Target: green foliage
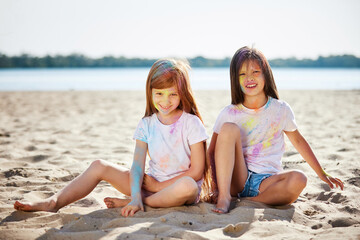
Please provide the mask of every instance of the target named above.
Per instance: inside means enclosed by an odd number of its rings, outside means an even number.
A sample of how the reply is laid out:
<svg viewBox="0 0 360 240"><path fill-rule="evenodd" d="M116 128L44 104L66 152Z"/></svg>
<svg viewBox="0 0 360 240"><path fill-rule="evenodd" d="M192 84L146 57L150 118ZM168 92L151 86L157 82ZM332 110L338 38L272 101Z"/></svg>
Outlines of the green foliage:
<svg viewBox="0 0 360 240"><path fill-rule="evenodd" d="M230 58L218 59L208 59L201 56L200 56L190 59L189 60L190 65L193 67L229 67L230 65Z"/></svg>
<svg viewBox="0 0 360 240"><path fill-rule="evenodd" d="M288 67L311 68L360 68L360 59L353 55L336 55L338 56L319 57L315 60L309 59L305 59L299 60L295 58L281 59L274 59L269 61L271 67Z"/></svg>
<svg viewBox="0 0 360 240"><path fill-rule="evenodd" d="M122 57L105 56L101 58L95 59L87 57L81 54L73 54L66 56L59 55L53 56L48 55L44 57L38 57L25 54L10 57L0 53L0 68L95 68L134 67L150 67L157 59L128 58ZM360 58L352 55L337 55L339 56L319 57L315 60L309 59L302 59L300 60L295 58L281 59L274 59L269 61L272 67L299 67L308 68L312 67L319 68L360 68ZM210 59L200 56L192 58L188 59L192 67L229 67L230 63L230 58L218 59Z"/></svg>

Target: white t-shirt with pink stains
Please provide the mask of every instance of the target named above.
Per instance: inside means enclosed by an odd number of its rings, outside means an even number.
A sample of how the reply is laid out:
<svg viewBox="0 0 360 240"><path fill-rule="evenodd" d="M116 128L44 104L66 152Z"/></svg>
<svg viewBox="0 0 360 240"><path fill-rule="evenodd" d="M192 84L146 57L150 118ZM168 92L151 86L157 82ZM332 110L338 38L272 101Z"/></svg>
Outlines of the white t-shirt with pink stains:
<svg viewBox="0 0 360 240"><path fill-rule="evenodd" d="M249 109L242 105L238 106L234 105L229 105L224 108L219 115L216 121L213 129L215 133L219 133L221 128L224 123L229 122L237 124L240 128L243 152L248 169L257 173L268 173L273 174L282 170L282 164L281 159L285 150L284 131L295 131L297 127L295 120L294 114L290 106L286 102L269 97L267 103L259 109Z"/></svg>
<svg viewBox="0 0 360 240"><path fill-rule="evenodd" d="M208 138L205 127L199 118L192 114L187 113L183 111L181 117L174 123L170 125L163 125L158 119L156 114L141 119L134 133L134 138L142 141L148 143L148 153L150 158L149 165L149 175L153 176L155 179L161 182L172 178L186 171L190 168L191 161L190 157L191 155L190 146L201 141L206 141ZM198 183L199 187L201 187L202 181L201 179Z"/></svg>

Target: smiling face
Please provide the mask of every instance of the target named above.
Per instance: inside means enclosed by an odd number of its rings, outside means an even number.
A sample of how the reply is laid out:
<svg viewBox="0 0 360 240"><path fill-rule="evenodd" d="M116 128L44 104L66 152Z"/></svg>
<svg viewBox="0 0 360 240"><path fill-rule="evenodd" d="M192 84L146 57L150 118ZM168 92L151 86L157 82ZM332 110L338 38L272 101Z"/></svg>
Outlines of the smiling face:
<svg viewBox="0 0 360 240"><path fill-rule="evenodd" d="M161 89L157 89L153 88L152 91L152 100L155 107L158 111L158 113L161 117L166 118L170 117L176 113L176 111L175 111L178 107L180 103L180 97L177 89L175 85L173 87Z"/></svg>
<svg viewBox="0 0 360 240"><path fill-rule="evenodd" d="M265 78L261 68L257 61L252 60L248 60L243 63L239 71L239 76L240 86L242 91L245 95L245 97L259 96L260 94L261 96L265 95L264 90L265 82Z"/></svg>

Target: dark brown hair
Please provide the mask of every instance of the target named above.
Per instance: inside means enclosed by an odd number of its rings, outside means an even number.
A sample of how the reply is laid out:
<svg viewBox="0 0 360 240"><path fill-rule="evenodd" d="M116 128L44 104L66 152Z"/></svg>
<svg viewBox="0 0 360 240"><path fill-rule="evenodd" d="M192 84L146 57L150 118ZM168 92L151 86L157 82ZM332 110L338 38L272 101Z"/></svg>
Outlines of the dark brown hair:
<svg viewBox="0 0 360 240"><path fill-rule="evenodd" d="M261 68L265 78L265 82L264 91L266 96L270 96L276 99L279 99L277 88L273 76L272 71L268 62L263 53L256 49L245 46L236 51L231 61L230 66L231 95L231 104L239 104L244 102L245 98L243 91L241 90L239 78L239 71L245 62L251 60L257 62Z"/></svg>
<svg viewBox="0 0 360 240"><path fill-rule="evenodd" d="M231 104L237 104L244 103L245 99L244 93L241 89L239 77L239 71L244 63L248 61L256 61L259 65L264 75L265 81L264 91L266 96L270 96L276 99L279 99L277 88L275 84L273 76L272 71L268 62L264 55L258 50L254 48L243 47L237 50L232 59L230 65L231 96ZM204 190L205 194L202 198L203 200L212 203L217 203L218 191L217 187L216 174L215 163L213 158L207 157L207 166L209 170L208 176L205 180L206 184Z"/></svg>

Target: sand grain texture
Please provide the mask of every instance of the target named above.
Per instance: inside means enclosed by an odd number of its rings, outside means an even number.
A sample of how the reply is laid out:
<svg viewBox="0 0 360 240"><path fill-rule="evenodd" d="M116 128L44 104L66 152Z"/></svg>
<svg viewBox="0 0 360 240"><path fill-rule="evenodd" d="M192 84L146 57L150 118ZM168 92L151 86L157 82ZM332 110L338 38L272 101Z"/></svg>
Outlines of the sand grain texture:
<svg viewBox="0 0 360 240"><path fill-rule="evenodd" d="M131 164L134 145L132 138L136 125L143 115L145 107L144 92L71 92L0 92L0 239L193 239L360 239L360 166L359 162L360 150L360 91L281 91L280 96L292 106L300 131L308 141L327 172L342 179L345 184L345 191L332 190L320 180L291 145L287 141L287 150L283 159L284 169L300 169L308 176L308 185L295 203L288 207L274 208L261 204L248 201L236 201L232 210L226 215L219 215L212 212L213 204L201 203L193 206L164 209L156 209L148 207L131 218L120 217L120 209L106 209L103 198L109 196L124 196L104 181L87 197L66 207L55 213L40 212L28 213L14 210L12 205L17 200L35 200L51 196L89 166L93 160L104 159L129 168ZM221 109L230 102L230 93L226 91L197 91L195 94L210 137L214 122Z"/></svg>

